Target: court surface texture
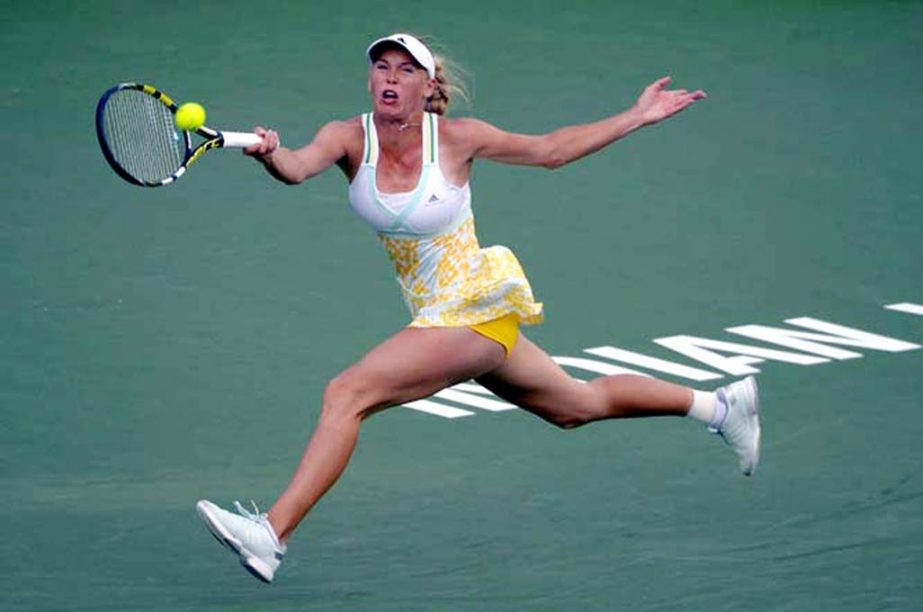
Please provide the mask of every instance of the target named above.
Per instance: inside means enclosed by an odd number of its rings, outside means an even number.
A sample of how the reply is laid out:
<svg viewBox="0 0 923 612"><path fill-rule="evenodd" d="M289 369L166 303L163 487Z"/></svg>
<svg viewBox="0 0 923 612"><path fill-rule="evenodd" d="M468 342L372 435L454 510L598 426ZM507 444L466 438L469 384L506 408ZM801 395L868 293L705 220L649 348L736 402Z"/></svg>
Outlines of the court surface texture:
<svg viewBox="0 0 923 612"><path fill-rule="evenodd" d="M7 2L2 3L3 210L0 249L3 319L0 340L0 491L0 610L333 610L338 611L699 610L917 610L923 600L923 283L923 197L919 142L923 129L923 5L919 2L407 2ZM296 532L274 585L259 584L213 541L193 510L197 499L270 503L285 486L315 421L325 382L408 321L388 261L374 236L348 209L344 179L333 170L300 187L283 187L237 151L210 152L173 187L146 190L125 184L108 169L97 148L92 116L98 96L116 81L152 82L178 99L206 104L212 126L243 131L258 123L276 128L290 147L306 142L323 122L367 111L365 46L374 38L398 30L432 34L472 75L474 102L455 110L518 132L537 133L626 110L647 83L670 73L677 88L704 88L710 98L668 122L642 130L603 152L553 172L478 162L471 182L481 244L505 244L516 252L546 310L546 323L525 332L582 380L627 369L708 390L755 371L762 391L765 452L757 475L744 479L722 441L686 419L607 422L564 433L469 386L369 419L348 472Z"/></svg>

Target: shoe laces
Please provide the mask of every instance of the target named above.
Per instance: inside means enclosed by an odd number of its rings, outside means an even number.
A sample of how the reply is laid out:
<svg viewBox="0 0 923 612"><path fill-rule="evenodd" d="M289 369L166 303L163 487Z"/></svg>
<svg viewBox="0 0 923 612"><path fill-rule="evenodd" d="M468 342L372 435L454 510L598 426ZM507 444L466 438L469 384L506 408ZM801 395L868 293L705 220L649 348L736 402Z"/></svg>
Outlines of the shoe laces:
<svg viewBox="0 0 923 612"><path fill-rule="evenodd" d="M280 542L276 533L269 521L267 513L261 513L254 500L250 499L253 509L252 513L237 501L234 501L234 505L238 513L245 518L254 522L265 528L270 535L276 548L280 553L285 554L287 547Z"/></svg>
<svg viewBox="0 0 923 612"><path fill-rule="evenodd" d="M234 505L238 513L245 518L253 521L262 523L266 516L266 514L260 512L254 500L251 500L251 504L253 508L253 512L251 512L239 503L239 501L234 501Z"/></svg>

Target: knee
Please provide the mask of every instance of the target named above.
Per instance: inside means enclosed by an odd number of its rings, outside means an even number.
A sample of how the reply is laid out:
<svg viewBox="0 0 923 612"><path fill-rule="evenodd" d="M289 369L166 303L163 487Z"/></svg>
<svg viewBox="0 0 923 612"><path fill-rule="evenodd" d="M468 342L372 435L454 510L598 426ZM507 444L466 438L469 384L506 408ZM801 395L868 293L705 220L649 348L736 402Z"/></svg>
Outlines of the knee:
<svg viewBox="0 0 923 612"><path fill-rule="evenodd" d="M562 406L562 405L540 407L533 405L527 406L520 406L544 419L547 422L563 430L568 430L575 429L598 419L596 411L581 405Z"/></svg>
<svg viewBox="0 0 923 612"><path fill-rule="evenodd" d="M552 424L563 430L570 430L578 428L595 420L589 412L581 410L575 410L564 413L551 415L547 420Z"/></svg>
<svg viewBox="0 0 923 612"><path fill-rule="evenodd" d="M371 394L369 388L362 378L347 370L334 377L327 385L324 391L321 418L326 420L346 418L353 419L362 419L372 406Z"/></svg>
<svg viewBox="0 0 923 612"><path fill-rule="evenodd" d="M603 411L598 397L592 393L588 393L586 386L580 386L575 393L567 394L521 396L511 400L519 407L541 418L550 424L564 430L574 429L600 419Z"/></svg>

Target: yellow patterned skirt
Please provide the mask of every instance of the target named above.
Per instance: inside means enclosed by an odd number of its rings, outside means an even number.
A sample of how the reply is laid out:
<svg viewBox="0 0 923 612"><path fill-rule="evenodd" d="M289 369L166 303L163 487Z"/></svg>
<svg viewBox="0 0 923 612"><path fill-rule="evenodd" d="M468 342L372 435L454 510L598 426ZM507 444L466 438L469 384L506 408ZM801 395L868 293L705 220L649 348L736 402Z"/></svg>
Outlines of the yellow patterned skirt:
<svg viewBox="0 0 923 612"><path fill-rule="evenodd" d="M476 237L473 217L469 214L448 231L431 237L379 233L380 239L394 264L405 301L412 314L411 327L449 327L472 326L515 314L520 323L528 325L540 323L543 319L542 304L535 302L529 283L518 260L508 248L501 246L481 248Z"/></svg>

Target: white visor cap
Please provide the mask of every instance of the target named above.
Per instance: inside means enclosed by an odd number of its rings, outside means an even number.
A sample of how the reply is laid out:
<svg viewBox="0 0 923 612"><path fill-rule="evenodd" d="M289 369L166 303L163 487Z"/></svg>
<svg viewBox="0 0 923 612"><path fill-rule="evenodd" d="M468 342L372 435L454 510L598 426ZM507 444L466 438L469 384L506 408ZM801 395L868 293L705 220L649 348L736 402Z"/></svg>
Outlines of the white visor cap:
<svg viewBox="0 0 923 612"><path fill-rule="evenodd" d="M403 33L396 33L389 36L381 38L375 41L368 47L367 52L370 62L374 61L373 54L376 48L380 45L387 43L393 44L403 49L415 59L427 72L431 79L435 78L436 70L434 57L425 44L415 37L411 35Z"/></svg>

